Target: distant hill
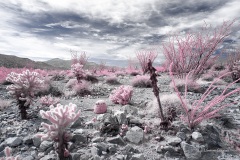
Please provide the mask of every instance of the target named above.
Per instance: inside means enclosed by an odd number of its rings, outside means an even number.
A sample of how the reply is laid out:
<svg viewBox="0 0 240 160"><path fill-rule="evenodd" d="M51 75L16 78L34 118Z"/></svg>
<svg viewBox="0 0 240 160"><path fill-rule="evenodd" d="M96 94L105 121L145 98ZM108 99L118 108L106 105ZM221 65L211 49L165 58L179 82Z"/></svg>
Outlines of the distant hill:
<svg viewBox="0 0 240 160"><path fill-rule="evenodd" d="M47 64L48 64L57 68L68 69L72 68L71 67L71 60L64 60L57 58L56 58L43 62ZM97 65L97 64L93 62L89 62L87 63L85 68L92 68L92 67Z"/></svg>
<svg viewBox="0 0 240 160"><path fill-rule="evenodd" d="M21 68L28 67L26 68L45 69L49 69L47 70L54 69L58 69L58 68L43 62L36 62L27 58L22 58L12 55L8 55L0 54L0 67L13 68Z"/></svg>

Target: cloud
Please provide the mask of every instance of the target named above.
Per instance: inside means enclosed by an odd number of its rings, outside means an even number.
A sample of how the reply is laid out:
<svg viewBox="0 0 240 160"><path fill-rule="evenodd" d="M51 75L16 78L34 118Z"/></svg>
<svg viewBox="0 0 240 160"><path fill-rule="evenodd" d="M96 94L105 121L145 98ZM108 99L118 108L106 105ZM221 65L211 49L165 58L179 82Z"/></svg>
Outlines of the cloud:
<svg viewBox="0 0 240 160"><path fill-rule="evenodd" d="M225 20L230 20L235 19L238 26L234 28L230 38L223 42L225 45L230 44L236 46L239 44L240 31L238 31L239 25L240 2L237 0L211 0L201 0L197 1L193 0L173 0L169 1L161 0L136 0L132 1L126 0L105 0L97 1L75 0L11 0L0 2L0 12L1 18L0 31L1 35L0 40L0 52L4 54L13 54L21 56L30 57L63 58L70 59L69 49L73 49L79 51L85 51L92 57L99 57L125 59L130 56L134 57L137 50L146 48L159 47L168 37L170 33L182 33L193 30L197 30L206 22L214 27L221 24ZM159 50L159 57L162 57L161 50Z"/></svg>

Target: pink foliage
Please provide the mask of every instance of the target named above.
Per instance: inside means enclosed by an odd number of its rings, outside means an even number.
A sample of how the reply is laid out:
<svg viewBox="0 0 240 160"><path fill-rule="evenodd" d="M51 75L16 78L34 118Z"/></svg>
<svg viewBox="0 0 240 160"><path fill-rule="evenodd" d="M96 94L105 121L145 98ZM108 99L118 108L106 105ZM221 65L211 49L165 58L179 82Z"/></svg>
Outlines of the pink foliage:
<svg viewBox="0 0 240 160"><path fill-rule="evenodd" d="M67 126L68 127L79 118L81 112L77 110L77 106L74 104L70 103L70 104L64 106L60 104L58 104L55 108L52 104L49 111L45 111L41 110L40 113L41 117L50 121L51 123L52 124L48 124L43 122L41 124L45 130L47 134L38 134L37 136L41 137L41 140L45 140L50 139L58 143L57 149L57 153L58 153L60 159L65 157L66 156L67 146L67 142L68 142L70 138L70 134L66 131Z"/></svg>
<svg viewBox="0 0 240 160"><path fill-rule="evenodd" d="M114 103L118 104L125 105L129 103L131 99L133 91L132 87L127 85L121 85L121 86L112 91L112 93L110 95L110 100Z"/></svg>
<svg viewBox="0 0 240 160"><path fill-rule="evenodd" d="M207 65L208 69L214 62L216 60L216 56L213 55L217 48L230 33L231 27L234 21L229 22L225 22L219 27L212 31L210 27L206 25L201 32L194 33L190 33L186 34L183 38L179 36L172 36L169 40L169 42L163 45L163 52L165 56L167 65L170 66L171 63L173 63L172 68L172 72L173 72L180 77L185 77L191 70L194 77L199 77Z"/></svg>
<svg viewBox="0 0 240 160"><path fill-rule="evenodd" d="M78 57L77 51L70 50L72 51L70 51L72 55L72 65L79 63L80 64L83 66L85 66L86 65L88 61L88 57L87 57L85 52L82 52Z"/></svg>
<svg viewBox="0 0 240 160"><path fill-rule="evenodd" d="M106 112L107 110L107 106L104 100L98 100L95 104L94 109L94 113L97 114L102 114Z"/></svg>
<svg viewBox="0 0 240 160"><path fill-rule="evenodd" d="M217 88L218 87L213 85L217 82L217 80L213 81L210 85L209 87L201 97L201 99L195 101L191 104L188 104L187 97L187 91L188 79L189 73L186 77L185 84L185 92L184 97L182 97L176 85L175 79L173 75L172 70L173 63L172 63L169 70L170 72L170 76L171 76L175 91L176 91L182 105L181 106L183 111L185 115L181 119L188 124L189 128L194 129L194 127L201 123L202 121L219 116L218 112L232 104L222 104L221 107L216 106L220 104L225 100L225 99L235 93L239 92L240 88L238 88L234 90L227 93L226 93L228 88L235 83L237 82L235 81L226 86L223 91L220 95L215 97L210 101L204 103L205 100L211 92ZM226 74L219 77L219 79L230 73Z"/></svg>
<svg viewBox="0 0 240 160"><path fill-rule="evenodd" d="M12 149L9 147L5 147L4 152L6 157L2 158L0 158L0 160L20 160L19 156L14 157L12 156L11 155Z"/></svg>
<svg viewBox="0 0 240 160"><path fill-rule="evenodd" d="M29 105L32 101L35 93L41 90L44 81L41 78L38 73L34 72L31 72L28 70L24 71L20 74L13 72L7 76L6 80L13 83L13 84L7 87L7 89L11 95L13 95L16 99L21 101L25 101L25 106Z"/></svg>
<svg viewBox="0 0 240 160"><path fill-rule="evenodd" d="M87 93L87 95L91 94L90 87L90 83L88 83L88 82L84 80L85 81L81 81L81 83L77 83L73 86L73 90L76 94L81 95L86 95Z"/></svg>
<svg viewBox="0 0 240 160"><path fill-rule="evenodd" d="M137 54L136 52L136 56L139 62L142 69L143 74L145 74L147 72L148 68L148 61L151 60L152 64L157 57L158 53L156 51L152 50L153 51L139 51Z"/></svg>
<svg viewBox="0 0 240 160"><path fill-rule="evenodd" d="M41 97L41 99L39 100L41 104L47 106L54 105L58 103L59 103L60 99L59 98L55 98L49 95L47 96Z"/></svg>
<svg viewBox="0 0 240 160"><path fill-rule="evenodd" d="M79 84L81 81L81 79L83 79L85 75L85 72L83 68L83 65L79 64L81 63L75 63L77 64L73 64L71 67L71 69L76 78L77 78Z"/></svg>

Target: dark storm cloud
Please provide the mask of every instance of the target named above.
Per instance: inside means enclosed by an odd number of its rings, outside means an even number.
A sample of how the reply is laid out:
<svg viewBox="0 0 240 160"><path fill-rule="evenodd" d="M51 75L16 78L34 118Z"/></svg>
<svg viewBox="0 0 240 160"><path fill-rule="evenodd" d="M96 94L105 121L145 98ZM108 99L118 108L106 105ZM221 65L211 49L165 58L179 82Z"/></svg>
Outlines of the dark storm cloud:
<svg viewBox="0 0 240 160"><path fill-rule="evenodd" d="M206 0L174 0L170 1L150 0L148 4L146 1L126 3L119 1L115 3L111 1L105 0L104 1L111 3L110 7L104 5L91 8L90 4L88 8L80 7L76 9L72 8L64 8L64 5L57 5L64 2L56 1L56 5L53 1L39 0L33 0L32 9L24 0L18 0L18 3L10 3L3 1L0 2L1 12L7 16L4 21L0 29L6 31L6 26L13 29L7 34L13 36L5 38L13 39L11 37L24 39L25 36L39 40L39 46L45 43L49 43L58 47L62 47L59 50L67 46L76 48L79 43L81 48L89 50L91 46L96 53L96 55L100 47L102 52L112 55L116 53L120 54L124 50L125 55L127 49L135 49L153 45L160 45L167 37L169 32L173 31L179 33L195 30L204 24L204 20L208 20L213 23L218 21L215 17L221 18L220 15L225 16L224 9L229 12L230 5L235 6L240 5L237 0L214 0L210 1ZM225 40L223 45L232 44L238 44L240 34L237 30L230 36L234 37ZM229 17L240 18L234 17L236 13L228 13ZM81 2L73 0L68 1L77 4ZM92 2L82 1L84 5ZM142 10L137 10L139 6ZM125 5L126 8L120 8ZM0 42L4 40L0 39Z"/></svg>

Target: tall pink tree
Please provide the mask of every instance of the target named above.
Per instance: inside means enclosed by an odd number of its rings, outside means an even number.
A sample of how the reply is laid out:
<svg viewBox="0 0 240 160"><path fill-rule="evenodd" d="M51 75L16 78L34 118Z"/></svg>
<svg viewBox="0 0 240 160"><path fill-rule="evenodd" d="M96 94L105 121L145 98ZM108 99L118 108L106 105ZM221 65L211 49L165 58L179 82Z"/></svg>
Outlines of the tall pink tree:
<svg viewBox="0 0 240 160"><path fill-rule="evenodd" d="M143 51L138 51L136 54L136 56L140 64L143 74L145 74L148 70L148 63L150 59L152 63L153 63L156 58L157 58L158 54L155 50L149 50L151 51L145 50Z"/></svg>
<svg viewBox="0 0 240 160"><path fill-rule="evenodd" d="M87 64L88 60L89 57L87 57L86 52L82 52L79 56L77 52L78 51L70 50L71 56L72 54L72 60L71 58L72 62L72 65L79 63L79 64L83 65L83 67Z"/></svg>
<svg viewBox="0 0 240 160"><path fill-rule="evenodd" d="M214 29L210 26L206 24L201 31L193 33L188 33L184 36L176 35L170 37L167 43L163 44L163 53L165 56L167 65L170 66L171 63L173 63L172 67L172 71L177 75L182 78L186 76L190 71L193 71L192 75L196 78L202 73L206 65L209 61L213 61L215 57L214 54L218 47L231 32L231 28L234 22L235 21L224 21L221 26Z"/></svg>

